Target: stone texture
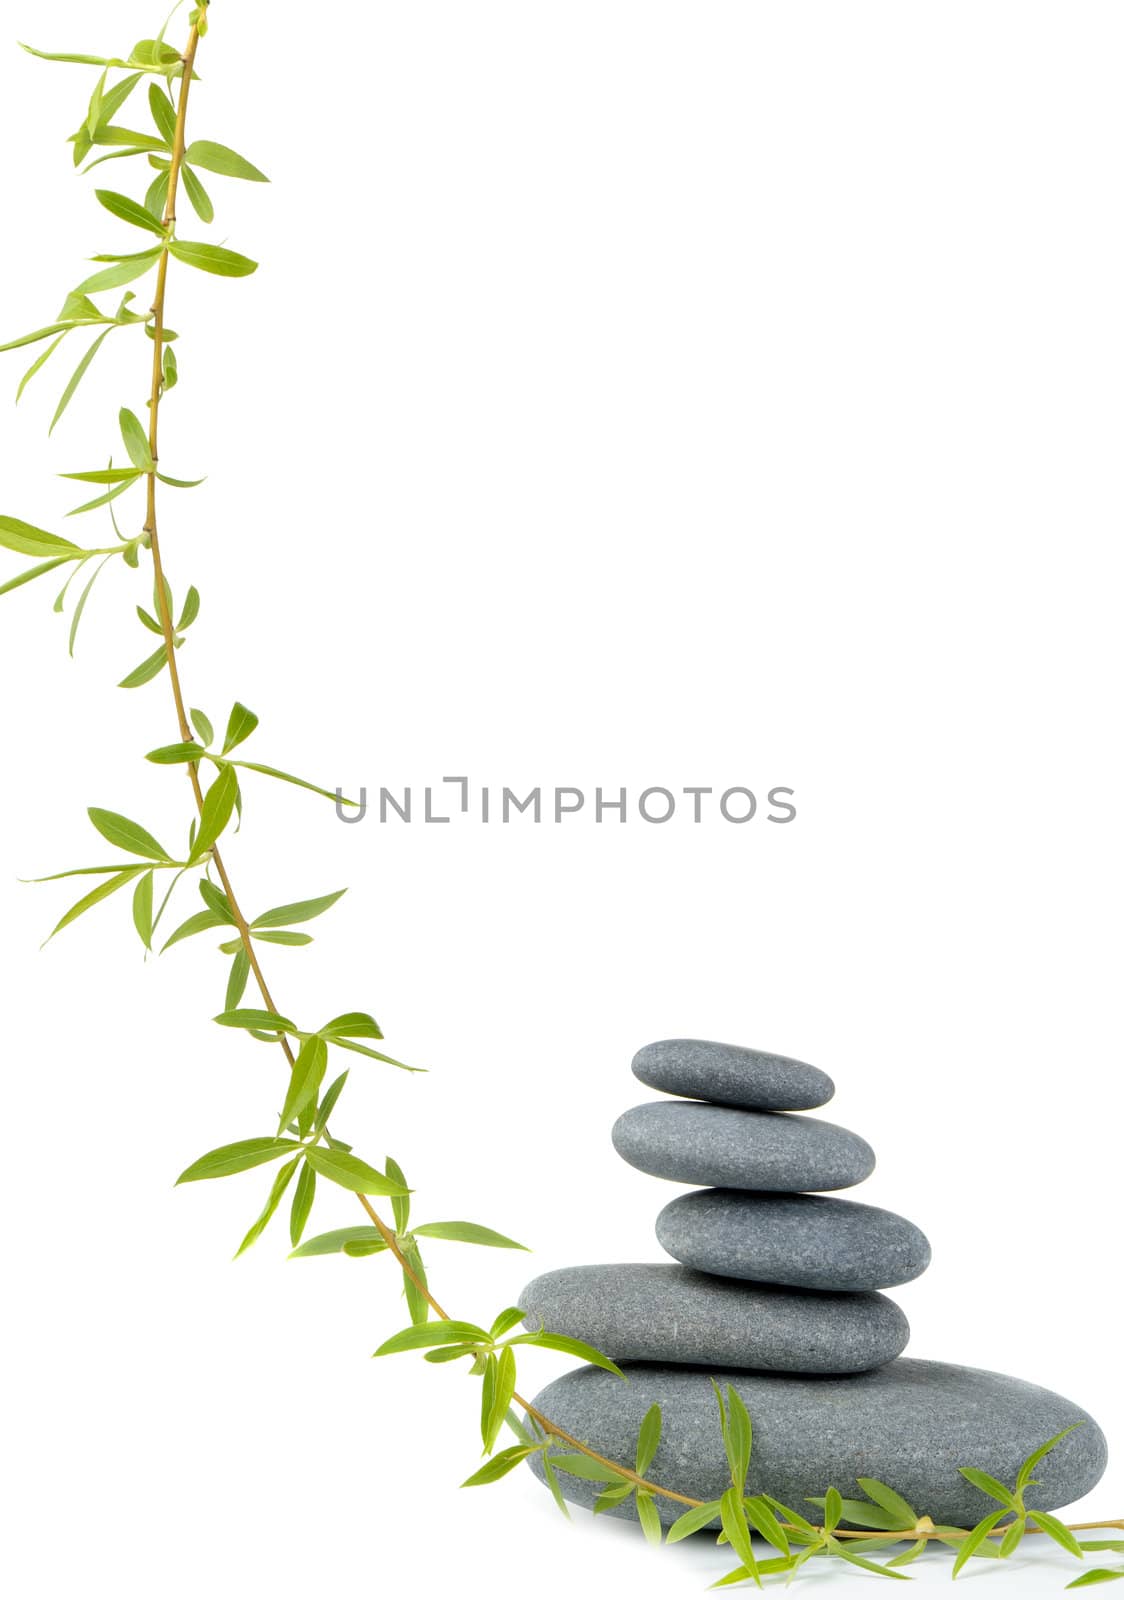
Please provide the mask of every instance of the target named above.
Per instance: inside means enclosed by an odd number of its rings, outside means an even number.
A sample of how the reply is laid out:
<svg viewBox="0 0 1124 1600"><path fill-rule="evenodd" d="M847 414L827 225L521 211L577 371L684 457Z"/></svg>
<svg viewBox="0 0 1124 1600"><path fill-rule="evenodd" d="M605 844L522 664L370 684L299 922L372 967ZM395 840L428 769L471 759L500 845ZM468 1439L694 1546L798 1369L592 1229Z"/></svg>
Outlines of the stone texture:
<svg viewBox="0 0 1124 1600"><path fill-rule="evenodd" d="M622 1158L645 1173L679 1182L768 1191L832 1190L857 1184L870 1175L876 1162L872 1149L861 1137L832 1123L810 1117L744 1110L684 1101L661 1101L642 1104L620 1115L612 1129L613 1144Z"/></svg>
<svg viewBox="0 0 1124 1600"><path fill-rule="evenodd" d="M909 1338L907 1317L893 1302L879 1294L824 1294L740 1283L669 1264L615 1264L568 1267L539 1276L522 1291L517 1303L527 1312L526 1324L584 1340L614 1359L703 1364L804 1373L854 1373L880 1365L900 1354Z"/></svg>
<svg viewBox="0 0 1124 1600"><path fill-rule="evenodd" d="M643 1084L666 1093L732 1107L772 1111L796 1111L812 1109L826 1104L834 1094L834 1081L818 1068L788 1057L729 1044L693 1039L673 1039L655 1042L642 1048L633 1059L632 1071Z"/></svg>
<svg viewBox="0 0 1124 1600"><path fill-rule="evenodd" d="M903 1359L861 1376L811 1378L714 1370L716 1381L732 1384L748 1407L754 1430L749 1492L766 1491L796 1509L831 1485L859 1499L855 1478L866 1475L885 1481L935 1522L970 1527L995 1506L958 1473L959 1465L979 1467L1008 1483L1031 1450L1074 1422L1085 1422L1036 1468L1036 1501L1045 1511L1066 1505L1093 1489L1105 1469L1106 1447L1102 1432L1079 1406L1047 1390L1003 1375L940 1363ZM729 1483L709 1371L682 1366L627 1365L628 1383L590 1366L570 1372L547 1387L532 1403L556 1423L613 1460L632 1461L641 1419L654 1401L663 1409L663 1435L649 1473L653 1480L704 1501L718 1498ZM566 1498L591 1506L599 1486L558 1473ZM664 1522L672 1522L682 1508L661 1499L654 1501ZM613 1515L635 1517L631 1499Z"/></svg>
<svg viewBox="0 0 1124 1600"><path fill-rule="evenodd" d="M733 1279L827 1291L860 1291L884 1288L910 1281L927 1269L931 1256L929 1242L918 1227L893 1212L860 1203L818 1195L754 1193L729 1189L706 1189L679 1196L662 1209L656 1221L657 1240L670 1255L691 1268Z"/></svg>

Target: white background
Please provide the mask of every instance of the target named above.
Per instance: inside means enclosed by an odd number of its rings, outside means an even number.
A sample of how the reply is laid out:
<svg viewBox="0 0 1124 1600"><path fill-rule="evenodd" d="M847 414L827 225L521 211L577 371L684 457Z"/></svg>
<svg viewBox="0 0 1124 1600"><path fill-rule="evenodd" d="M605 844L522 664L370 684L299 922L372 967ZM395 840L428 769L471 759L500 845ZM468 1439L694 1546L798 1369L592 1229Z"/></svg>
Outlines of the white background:
<svg viewBox="0 0 1124 1600"><path fill-rule="evenodd" d="M880 1165L858 1197L904 1211L932 1237L932 1270L897 1294L915 1329L910 1354L997 1368L1062 1390L1124 1438L1117 1310L1120 1135L1119 564L1122 313L1120 8L1106 4L497 4L214 7L193 126L267 167L272 188L210 180L220 223L179 227L260 257L258 275L232 284L174 268L168 298L183 380L164 408L164 466L207 485L165 502L164 537L173 582L200 585L203 613L180 659L191 700L219 721L236 695L262 715L252 753L335 783L418 787L463 772L477 785L795 787L796 823L418 827L340 826L326 803L256 780L228 861L250 909L350 884L311 950L269 952L278 1001L301 1019L370 1007L395 1051L433 1071L413 1079L356 1059L339 1127L372 1162L392 1151L418 1190L417 1216L469 1216L533 1242L534 1258L433 1245L434 1287L463 1316L490 1317L537 1271L584 1260L659 1259L651 1219L673 1191L616 1160L607 1130L639 1092L628 1060L646 1040L689 1033L774 1048L822 1064L839 1084L831 1115L871 1139ZM3 600L5 790L0 922L6 1006L4 1409L8 1587L26 1600L69 1593L299 1597L330 1584L363 1594L694 1592L725 1568L713 1550L648 1553L628 1527L561 1518L527 1475L473 1492L475 1390L457 1371L367 1356L405 1317L385 1260L286 1262L283 1224L235 1266L229 1260L268 1183L263 1173L175 1191L174 1175L209 1146L270 1130L281 1079L265 1048L213 1027L224 979L207 937L142 966L123 896L38 953L70 887L23 888L18 877L111 857L83 817L91 802L129 813L169 841L187 826L185 783L140 758L176 734L165 682L127 695L112 686L154 643L132 617L148 583L121 568L95 592L73 664L47 581ZM93 250L138 247L69 171L69 146L95 75L35 62L12 47L0 53L4 199L3 328L47 322ZM143 409L147 345L117 335L48 447L44 426L77 351L57 357L4 425L4 511L73 535L61 515L77 497L48 474L104 464L120 403ZM4 29L48 48L123 49L159 24L144 5L12 7ZM1070 1571L1051 1561L971 1578L998 1593L1057 1592ZM1124 1514L1117 1461L1081 1513ZM321 1201L318 1228L357 1220L343 1194ZM525 1363L530 1392L566 1365L544 1356ZM138 192L140 167L117 162L100 179Z"/></svg>

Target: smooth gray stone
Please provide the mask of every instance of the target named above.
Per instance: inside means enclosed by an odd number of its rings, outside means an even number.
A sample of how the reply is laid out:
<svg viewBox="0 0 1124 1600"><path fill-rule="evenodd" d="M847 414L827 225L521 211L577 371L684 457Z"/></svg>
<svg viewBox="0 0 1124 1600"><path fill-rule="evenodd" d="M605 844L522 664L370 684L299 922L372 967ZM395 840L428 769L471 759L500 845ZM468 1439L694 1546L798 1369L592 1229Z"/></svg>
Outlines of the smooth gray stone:
<svg viewBox="0 0 1124 1600"><path fill-rule="evenodd" d="M816 1195L756 1193L729 1189L706 1189L679 1196L662 1209L656 1220L656 1235L664 1250L686 1265L706 1273L755 1282L826 1291L865 1291L895 1286L914 1279L928 1267L932 1255L928 1239L913 1223L890 1211L852 1201Z"/></svg>
<svg viewBox="0 0 1124 1600"><path fill-rule="evenodd" d="M633 1058L632 1071L639 1080L650 1087L671 1094L727 1106L770 1111L800 1111L822 1106L832 1098L835 1088L832 1079L818 1068L788 1057L729 1044L693 1039L670 1039L646 1045Z"/></svg>
<svg viewBox="0 0 1124 1600"><path fill-rule="evenodd" d="M719 1365L802 1373L855 1373L881 1365L900 1354L909 1339L909 1325L903 1312L890 1300L879 1294L824 1294L740 1283L669 1264L616 1264L567 1267L539 1276L524 1289L517 1302L525 1311L527 1325L583 1340L614 1359Z"/></svg>
<svg viewBox="0 0 1124 1600"><path fill-rule="evenodd" d="M684 1183L773 1191L833 1190L857 1184L870 1175L876 1162L870 1146L854 1133L820 1119L773 1112L758 1112L691 1102L660 1101L642 1104L622 1114L611 1129L616 1152L632 1165L649 1174Z"/></svg>
<svg viewBox="0 0 1124 1600"><path fill-rule="evenodd" d="M647 1475L650 1480L705 1502L719 1498L729 1482L711 1379L733 1386L747 1406L754 1429L748 1492L767 1492L796 1510L834 1485L845 1497L862 1498L855 1481L861 1475L885 1481L936 1523L971 1527L996 1506L958 1473L959 1466L975 1466L1010 1485L1022 1461L1037 1447L1073 1423L1085 1423L1065 1439L1036 1468L1035 1502L1044 1511L1067 1505L1092 1489L1103 1474L1107 1453L1102 1431L1078 1405L1052 1392L1011 1377L942 1363L901 1359L870 1373L847 1377L794 1377L660 1365L627 1364L627 1383L595 1367L578 1368L550 1384L532 1403L549 1419L612 1460L632 1463L641 1422L650 1405L658 1401L664 1418L661 1442ZM600 1486L559 1471L563 1494L578 1505L591 1506ZM659 1497L654 1502L664 1523L672 1523L684 1508ZM636 1518L632 1498L610 1515ZM538 1456L529 1463L541 1479Z"/></svg>

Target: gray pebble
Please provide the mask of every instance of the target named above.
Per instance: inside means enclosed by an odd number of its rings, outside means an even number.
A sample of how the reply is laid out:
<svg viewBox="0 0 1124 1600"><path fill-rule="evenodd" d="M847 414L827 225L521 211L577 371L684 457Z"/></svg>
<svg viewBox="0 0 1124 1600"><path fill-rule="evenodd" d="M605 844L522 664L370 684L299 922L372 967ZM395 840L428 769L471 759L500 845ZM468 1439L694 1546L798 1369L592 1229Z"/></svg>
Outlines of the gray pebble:
<svg viewBox="0 0 1124 1600"><path fill-rule="evenodd" d="M681 1262L700 1271L757 1282L830 1291L855 1291L885 1288L915 1279L928 1267L931 1257L930 1244L919 1228L894 1212L851 1201L816 1195L755 1193L729 1189L706 1189L679 1196L662 1209L656 1221L656 1237L667 1252Z"/></svg>
<svg viewBox="0 0 1124 1600"><path fill-rule="evenodd" d="M857 1184L870 1175L876 1162L872 1149L861 1137L832 1123L811 1117L743 1110L691 1102L660 1101L646 1103L625 1112L612 1127L612 1141L618 1153L632 1165L649 1174L684 1183L777 1191L832 1190Z"/></svg>
<svg viewBox="0 0 1124 1600"><path fill-rule="evenodd" d="M900 1354L909 1339L909 1325L901 1308L880 1294L819 1294L741 1283L669 1264L618 1264L568 1267L539 1276L524 1289L517 1302L525 1310L527 1325L583 1340L614 1359L707 1364L806 1373L853 1373L879 1366Z"/></svg>
<svg viewBox="0 0 1124 1600"><path fill-rule="evenodd" d="M639 1080L650 1087L671 1094L727 1106L770 1111L800 1111L825 1105L834 1095L834 1081L818 1068L785 1056L712 1041L689 1039L672 1039L648 1044L633 1058L632 1071Z"/></svg>
<svg viewBox="0 0 1124 1600"><path fill-rule="evenodd" d="M1100 1429L1077 1404L1013 1377L935 1362L901 1359L870 1373L848 1377L788 1377L731 1370L712 1373L722 1385L731 1383L746 1404L754 1428L748 1492L767 1492L791 1507L807 1512L806 1497L822 1496L831 1485L850 1498L863 1498L855 1482L860 1475L880 1479L935 1522L970 1528L996 1505L960 1475L959 1466L977 1466L1010 1485L1024 1457L1070 1424L1084 1422L1036 1467L1035 1503L1045 1511L1066 1505L1092 1490L1104 1471L1107 1447ZM647 1475L651 1480L705 1502L719 1498L729 1482L709 1370L638 1364L625 1367L630 1382L590 1366L571 1371L547 1387L532 1403L550 1419L612 1460L632 1463L641 1420L656 1401L663 1411L662 1440ZM559 1472L564 1495L579 1505L591 1506L600 1486ZM654 1502L664 1523L672 1522L685 1508L658 1497ZM611 1515L636 1518L632 1497ZM529 1463L541 1478L538 1455Z"/></svg>

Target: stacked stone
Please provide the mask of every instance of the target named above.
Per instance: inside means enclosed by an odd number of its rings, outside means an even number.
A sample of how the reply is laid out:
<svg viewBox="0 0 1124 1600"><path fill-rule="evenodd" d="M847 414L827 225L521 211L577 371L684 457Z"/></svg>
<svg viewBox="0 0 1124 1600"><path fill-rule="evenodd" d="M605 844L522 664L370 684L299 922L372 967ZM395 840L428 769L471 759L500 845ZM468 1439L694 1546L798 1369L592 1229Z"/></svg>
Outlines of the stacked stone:
<svg viewBox="0 0 1124 1600"><path fill-rule="evenodd" d="M750 1486L796 1506L833 1483L847 1494L861 1475L886 1481L940 1523L975 1522L994 1507L956 1471L974 1465L1008 1481L1029 1451L1074 1422L1086 1423L1040 1465L1039 1503L1047 1510L1088 1492L1105 1468L1105 1443L1095 1423L1066 1399L1014 1379L939 1363L899 1359L910 1335L905 1314L879 1290L913 1280L930 1265L930 1246L920 1228L893 1212L824 1194L859 1184L874 1170L875 1154L859 1135L806 1113L829 1102L835 1087L825 1072L791 1058L708 1041L668 1040L647 1046L633 1059L633 1071L644 1084L678 1098L648 1102L622 1114L611 1133L618 1154L646 1174L701 1187L673 1199L656 1218L656 1236L676 1264L616 1264L565 1268L536 1278L519 1297L529 1325L584 1340L625 1366L628 1385L592 1365L568 1374L537 1397L535 1406L611 1460L631 1461L642 1416L655 1400L664 1412L663 1438L649 1476L702 1501L720 1498L727 1475L711 1381L734 1384L750 1411L756 1433ZM566 1496L591 1505L598 1485L560 1474ZM675 1520L675 1503L656 1501L662 1519ZM630 1499L614 1514L636 1516Z"/></svg>

